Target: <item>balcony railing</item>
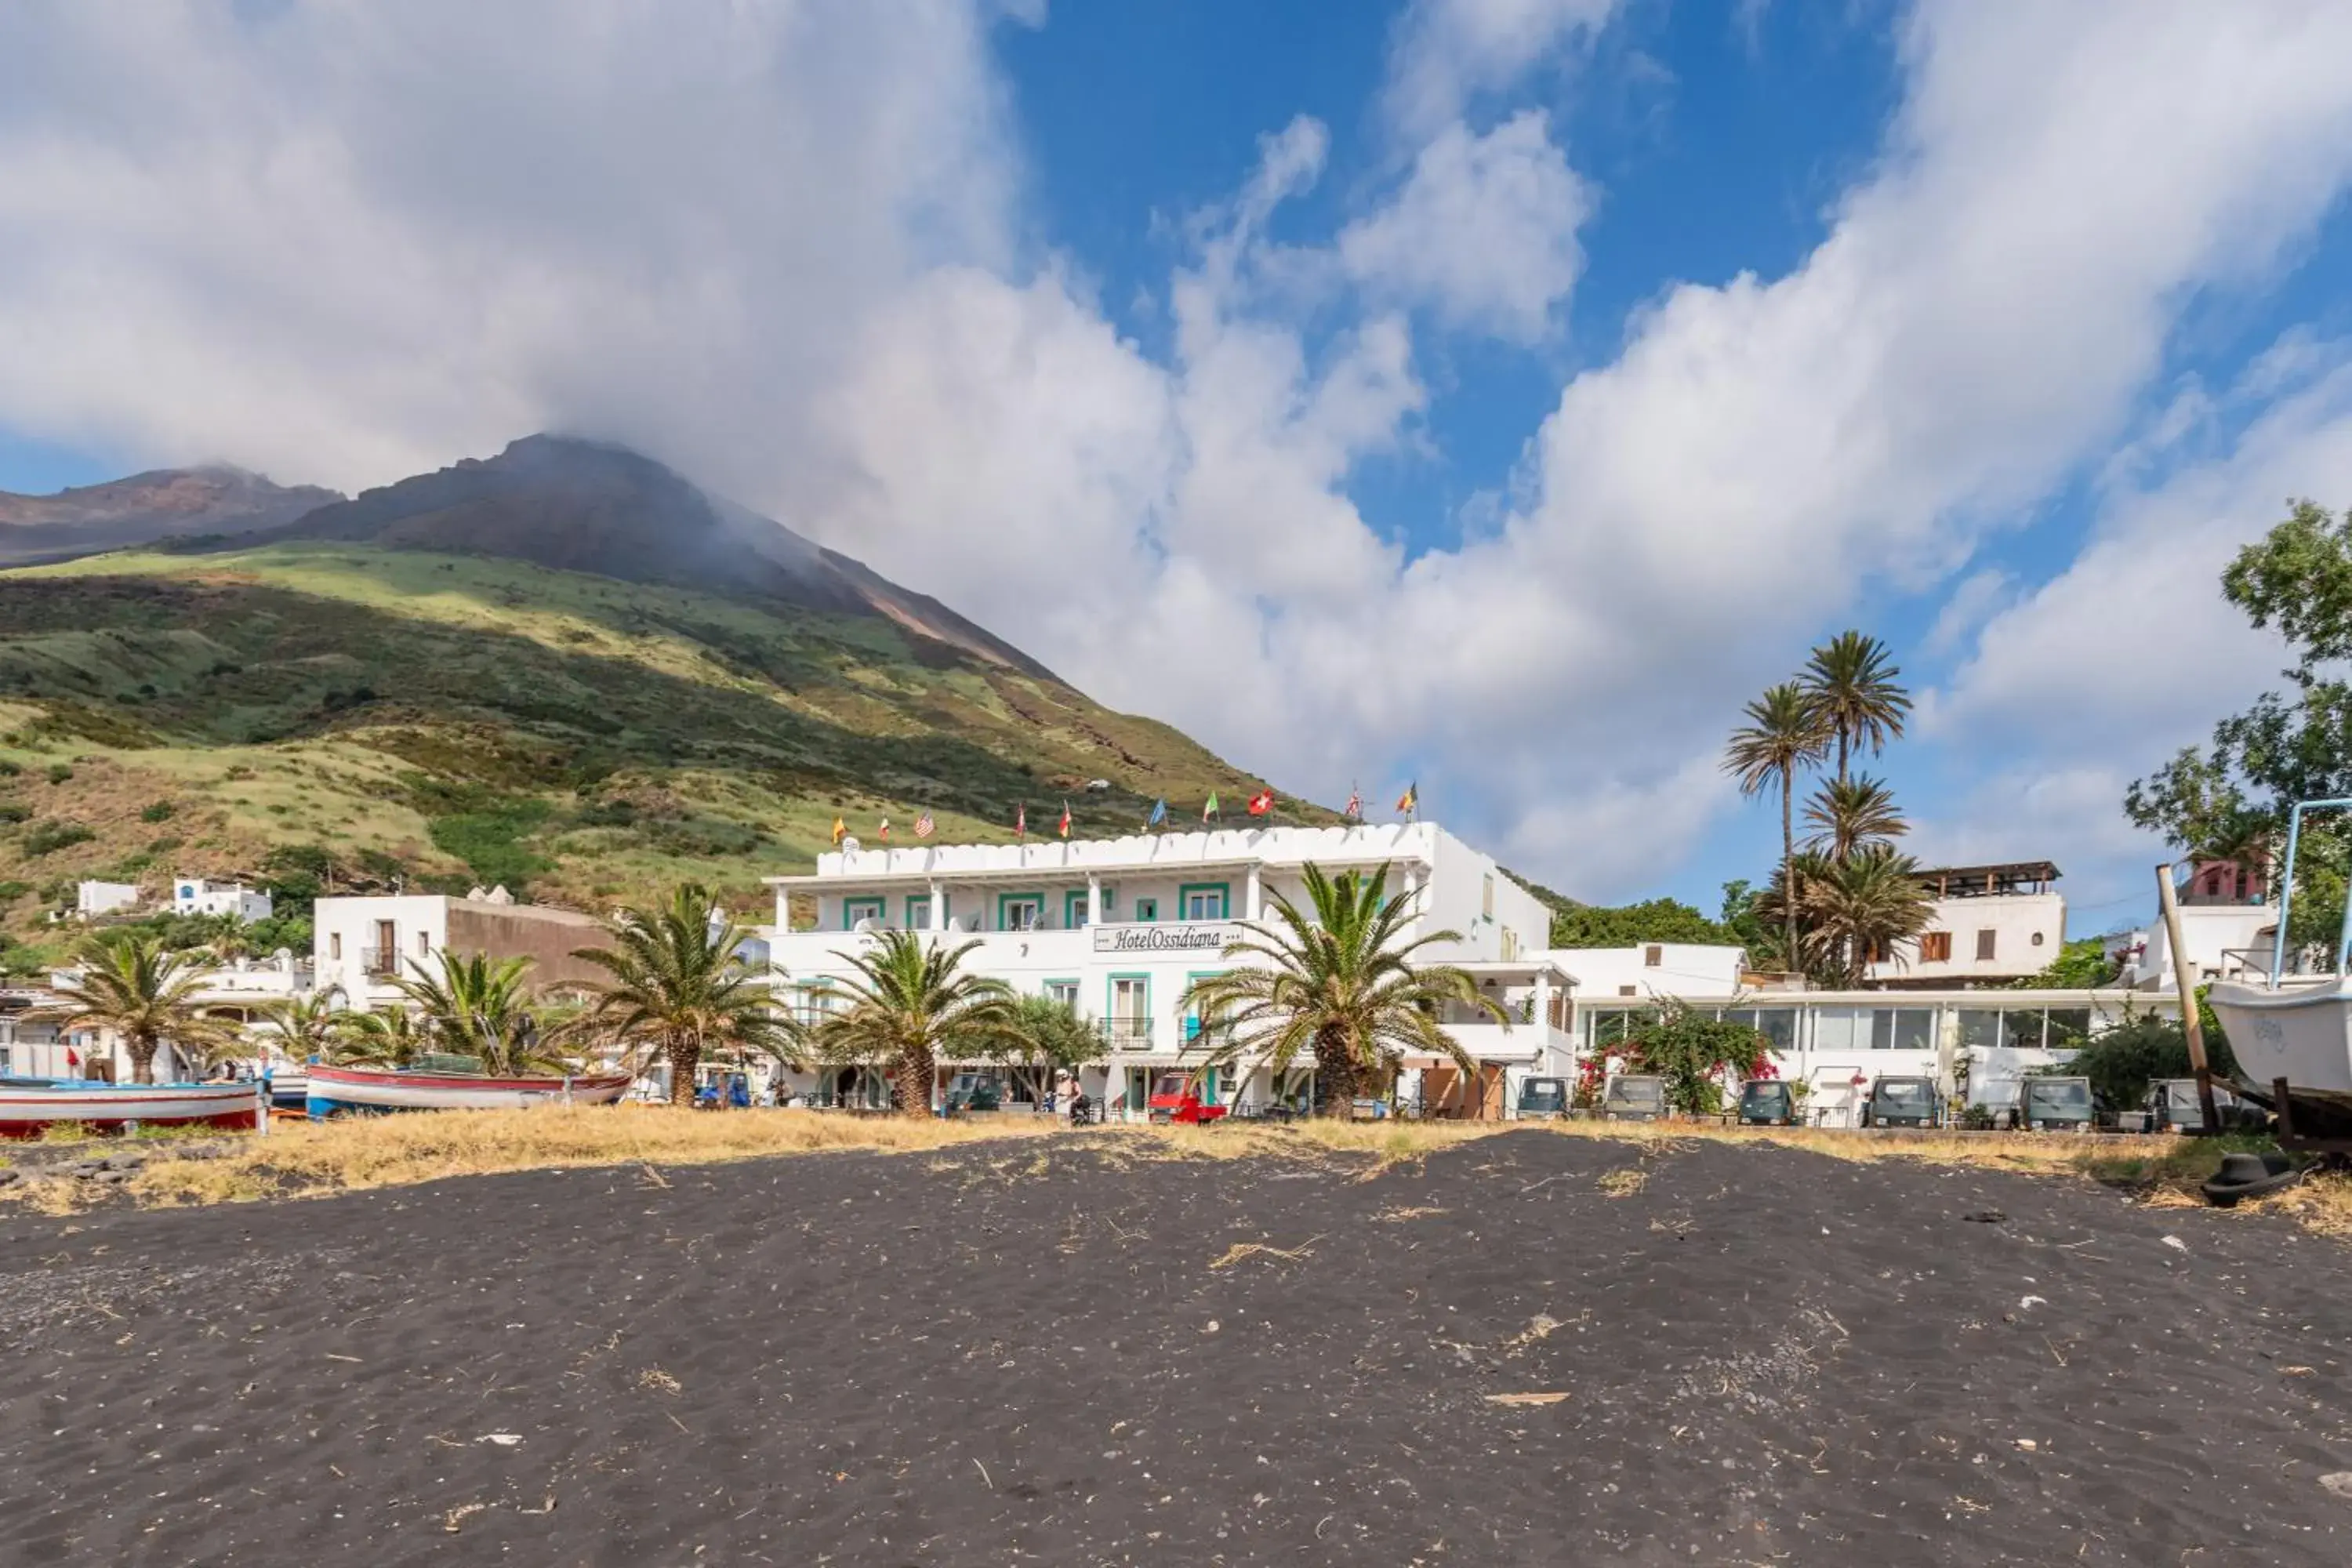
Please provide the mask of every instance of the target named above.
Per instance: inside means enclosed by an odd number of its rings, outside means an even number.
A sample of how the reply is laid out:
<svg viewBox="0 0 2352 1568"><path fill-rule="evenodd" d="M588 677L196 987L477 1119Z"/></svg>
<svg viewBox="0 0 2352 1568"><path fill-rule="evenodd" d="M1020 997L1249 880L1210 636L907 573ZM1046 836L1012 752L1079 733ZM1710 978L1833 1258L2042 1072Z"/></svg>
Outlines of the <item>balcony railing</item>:
<svg viewBox="0 0 2352 1568"><path fill-rule="evenodd" d="M400 973L400 955L395 948L381 947L362 950L360 954L364 973L371 977L397 977Z"/></svg>
<svg viewBox="0 0 2352 1568"><path fill-rule="evenodd" d="M1150 1019L1112 1018L1097 1020L1096 1026L1106 1046L1114 1050L1143 1050L1150 1048L1154 1042L1152 1023Z"/></svg>

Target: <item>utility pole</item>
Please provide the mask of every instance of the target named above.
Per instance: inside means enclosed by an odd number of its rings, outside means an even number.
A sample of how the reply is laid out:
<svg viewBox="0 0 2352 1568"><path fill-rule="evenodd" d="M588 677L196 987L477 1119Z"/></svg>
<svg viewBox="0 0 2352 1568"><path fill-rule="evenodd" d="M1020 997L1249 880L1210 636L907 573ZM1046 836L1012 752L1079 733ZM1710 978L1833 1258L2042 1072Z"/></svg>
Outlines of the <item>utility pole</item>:
<svg viewBox="0 0 2352 1568"><path fill-rule="evenodd" d="M2207 1056L2195 990L2195 977L2189 965L2183 943L2182 930L2170 862L2157 866L2160 906L2165 923L2189 1058L2198 1088L2203 1131L2209 1135L2221 1131L2212 1080Z"/></svg>

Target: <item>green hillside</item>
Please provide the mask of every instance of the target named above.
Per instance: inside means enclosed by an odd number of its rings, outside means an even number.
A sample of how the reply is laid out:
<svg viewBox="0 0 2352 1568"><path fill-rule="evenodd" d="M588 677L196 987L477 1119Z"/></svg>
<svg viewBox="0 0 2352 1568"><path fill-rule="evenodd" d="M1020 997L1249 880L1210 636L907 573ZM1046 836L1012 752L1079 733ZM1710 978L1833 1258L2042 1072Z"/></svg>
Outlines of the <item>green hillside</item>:
<svg viewBox="0 0 2352 1568"><path fill-rule="evenodd" d="M1066 796L1083 836L1133 830L1163 794L1180 819L1213 788L1236 805L1255 783L1164 724L1108 711L1067 686L870 616L844 616L491 560L352 545L281 544L224 554L126 553L0 574L0 920L26 935L88 876L159 883L175 870L415 890L501 881L537 897L593 907L693 874L754 905L761 876L810 868L837 813L868 843L886 813L900 843L927 807L942 840L1009 839L1015 805L1027 802L1033 837L1049 836ZM1277 819L1333 821L1328 812L1291 804Z"/></svg>

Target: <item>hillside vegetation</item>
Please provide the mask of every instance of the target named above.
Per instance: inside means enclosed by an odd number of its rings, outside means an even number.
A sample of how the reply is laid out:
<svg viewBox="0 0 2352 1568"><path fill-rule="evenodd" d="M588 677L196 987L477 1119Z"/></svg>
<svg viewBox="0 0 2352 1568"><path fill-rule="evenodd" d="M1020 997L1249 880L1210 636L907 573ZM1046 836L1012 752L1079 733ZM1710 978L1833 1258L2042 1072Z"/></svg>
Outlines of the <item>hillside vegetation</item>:
<svg viewBox="0 0 2352 1568"><path fill-rule="evenodd" d="M1213 788L1235 808L1256 784L1164 724L1108 711L1034 666L1009 666L877 615L845 616L489 559L353 544L282 543L218 554L124 553L0 574L0 920L26 934L86 876L159 881L176 871L277 877L301 887L449 889L495 882L587 908L692 875L755 904L761 876L810 868L837 813L869 844L886 814L900 843L927 807L943 841L1009 839L1014 807L1026 801L1033 837L1048 837L1066 796L1087 836L1134 830L1163 794L1180 821ZM1328 812L1286 805L1277 819L1332 821Z"/></svg>

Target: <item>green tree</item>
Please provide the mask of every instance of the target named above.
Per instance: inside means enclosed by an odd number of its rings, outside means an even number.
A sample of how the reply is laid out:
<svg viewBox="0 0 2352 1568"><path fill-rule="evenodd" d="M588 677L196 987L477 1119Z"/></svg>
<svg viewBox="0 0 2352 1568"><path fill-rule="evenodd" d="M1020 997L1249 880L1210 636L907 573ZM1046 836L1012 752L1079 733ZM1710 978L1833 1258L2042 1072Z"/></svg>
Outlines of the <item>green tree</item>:
<svg viewBox="0 0 2352 1568"><path fill-rule="evenodd" d="M337 1029L328 1054L330 1061L341 1065L366 1065L396 1068L409 1067L432 1046L415 1014L404 1007L392 1006L361 1012L346 1011L337 1015Z"/></svg>
<svg viewBox="0 0 2352 1568"><path fill-rule="evenodd" d="M2092 989L2112 984L2119 976L2120 964L2107 954L2105 937L2090 937L2066 942L2058 955L2036 975L2018 983L2018 988Z"/></svg>
<svg viewBox="0 0 2352 1568"><path fill-rule="evenodd" d="M2152 1080L2193 1077L2185 1032L2179 1021L2152 1014L2137 1014L2103 1034L2091 1037L2076 1051L2070 1064L2051 1070L2089 1078L2095 1093L2107 1105L2119 1108L2139 1103ZM2206 1038L2209 1063L2217 1077L2226 1081L2236 1070L2226 1041L2209 1029Z"/></svg>
<svg viewBox="0 0 2352 1568"><path fill-rule="evenodd" d="M210 1063L236 1038L235 1026L205 1014L195 997L203 985L197 963L165 950L154 936L125 930L89 938L77 949L78 972L60 986L60 1003L28 1013L26 1017L56 1025L61 1031L91 1030L113 1035L131 1058L134 1083L152 1083L155 1055L167 1044L195 1063Z"/></svg>
<svg viewBox="0 0 2352 1568"><path fill-rule="evenodd" d="M1048 1078L1102 1061L1106 1051L1105 1040L1067 1004L1048 996L1029 994L1015 999L1010 1029L996 1038L1000 1059L1008 1065L1044 1069Z"/></svg>
<svg viewBox="0 0 2352 1568"><path fill-rule="evenodd" d="M1681 942L1715 945L1729 943L1737 940L1725 926L1707 918L1697 909L1668 897L1633 905L1612 907L1574 904L1553 908L1550 925L1550 945L1557 948L1619 947L1647 942Z"/></svg>
<svg viewBox="0 0 2352 1568"><path fill-rule="evenodd" d="M896 1079L902 1115L928 1116L940 1058L999 1059L1018 1023L1014 997L1003 982L966 973L961 962L980 942L971 941L950 949L911 931L887 930L877 934L875 946L837 955L856 968L857 978L845 983L849 1005L822 1020L810 1037L816 1053L828 1062L875 1066Z"/></svg>
<svg viewBox="0 0 2352 1568"><path fill-rule="evenodd" d="M1461 941L1454 931L1434 931L1407 940L1403 930L1413 914L1414 896L1387 892L1388 866L1366 874L1349 870L1331 878L1311 863L1304 870L1307 909L1277 893L1272 896L1274 921L1225 947L1225 958L1257 962L1191 982L1182 1003L1216 1025L1208 1035L1202 1067L1230 1068L1245 1058L1265 1064L1279 1083L1301 1054L1312 1057L1327 1116L1349 1117L1360 1083L1385 1081L1404 1052L1448 1057L1470 1078L1476 1064L1439 1020L1449 1005L1508 1026L1512 1020L1500 1004L1480 994L1475 978L1457 966L1420 963L1415 955L1430 945Z"/></svg>
<svg viewBox="0 0 2352 1568"><path fill-rule="evenodd" d="M1784 867L1795 855L1793 812L1796 776L1801 770L1819 764L1830 741L1830 729L1824 710L1795 681L1779 683L1748 704L1744 711L1748 722L1732 731L1723 765L1734 775L1743 795L1750 797L1777 785L1780 797ZM1789 911L1785 930L1785 951L1794 953L1799 942L1794 909Z"/></svg>
<svg viewBox="0 0 2352 1568"><path fill-rule="evenodd" d="M709 889L690 882L676 889L667 902L646 909L624 908L609 920L610 945L576 951L573 956L604 971L609 978L593 986L593 1000L573 1032L629 1050L657 1054L669 1064L672 1103L691 1105L698 1066L706 1054L759 1052L782 1063L796 1062L804 1054L799 1026L769 1005L764 981L740 956L749 929L718 908Z"/></svg>
<svg viewBox="0 0 2352 1568"><path fill-rule="evenodd" d="M1885 643L1858 630L1847 630L1812 651L1798 684L1833 740L1838 781L1848 779L1850 753L1865 749L1878 755L1889 740L1901 737L1912 706L1907 691L1896 681L1901 672Z"/></svg>
<svg viewBox="0 0 2352 1568"><path fill-rule="evenodd" d="M1813 830L1806 847L1824 853L1833 861L1845 862L1865 847L1888 845L1908 832L1908 824L1895 804L1892 792L1883 782L1866 777L1825 781L1808 804L1804 818Z"/></svg>
<svg viewBox="0 0 2352 1568"><path fill-rule="evenodd" d="M342 1020L348 1016L337 1006L342 994L331 986L308 995L268 1004L258 1010L262 1020L275 1031L277 1047L293 1062L305 1062L314 1056L328 1058L339 1044L343 1031Z"/></svg>
<svg viewBox="0 0 2352 1568"><path fill-rule="evenodd" d="M478 1058L482 1072L494 1076L514 1076L551 1069L561 1064L542 1038L541 1026L526 990L525 976L531 962L527 956L493 960L482 953L455 954L445 949L436 954L438 975L412 961L413 975L396 978L393 983L418 1013L417 1028L438 1052Z"/></svg>
<svg viewBox="0 0 2352 1568"><path fill-rule="evenodd" d="M1661 1076L1669 1106L1689 1114L1712 1114L1722 1109L1721 1080L1727 1071L1743 1079L1761 1075L1769 1064L1768 1043L1758 1031L1737 1023L1715 1019L1674 1001L1637 1020L1621 1047L1612 1047L1610 1055L1622 1054L1635 1069Z"/></svg>

